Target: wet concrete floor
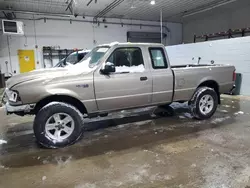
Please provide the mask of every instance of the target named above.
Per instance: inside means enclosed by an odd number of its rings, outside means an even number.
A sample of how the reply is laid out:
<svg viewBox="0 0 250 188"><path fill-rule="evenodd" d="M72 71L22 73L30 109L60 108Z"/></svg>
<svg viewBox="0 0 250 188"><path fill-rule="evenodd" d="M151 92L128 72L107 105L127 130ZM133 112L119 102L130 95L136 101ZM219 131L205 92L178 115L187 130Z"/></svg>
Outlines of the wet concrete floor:
<svg viewBox="0 0 250 188"><path fill-rule="evenodd" d="M126 111L112 114L105 118L98 118L86 121L84 137L74 145L60 149L43 149L36 144L32 129L33 117L5 116L3 109L0 109L0 187L6 188L25 187L41 187L105 188L120 187L167 188L247 188L250 184L250 101L246 99L239 99L223 98L222 104L217 110L216 114L210 120L198 121L192 118L186 104L174 104L175 116L170 116L158 109L149 108Z"/></svg>

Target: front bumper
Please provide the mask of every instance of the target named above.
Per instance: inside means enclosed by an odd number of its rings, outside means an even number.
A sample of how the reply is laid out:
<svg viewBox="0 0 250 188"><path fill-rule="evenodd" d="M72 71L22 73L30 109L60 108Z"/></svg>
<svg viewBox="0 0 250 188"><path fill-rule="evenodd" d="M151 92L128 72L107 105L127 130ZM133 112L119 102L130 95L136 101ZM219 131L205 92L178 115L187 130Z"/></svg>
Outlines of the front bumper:
<svg viewBox="0 0 250 188"><path fill-rule="evenodd" d="M7 114L18 113L22 112L24 113L28 113L32 111L33 109L34 111L35 105L36 104L30 104L15 106L10 105L9 102L6 102L4 105L5 109L7 113Z"/></svg>
<svg viewBox="0 0 250 188"><path fill-rule="evenodd" d="M30 104L20 105L22 104L14 106L9 103L7 93L5 92L9 89L6 88L2 98L2 103L7 114L11 114L13 113L20 114L24 114L22 115L32 112L33 109L34 111L35 105L36 104Z"/></svg>

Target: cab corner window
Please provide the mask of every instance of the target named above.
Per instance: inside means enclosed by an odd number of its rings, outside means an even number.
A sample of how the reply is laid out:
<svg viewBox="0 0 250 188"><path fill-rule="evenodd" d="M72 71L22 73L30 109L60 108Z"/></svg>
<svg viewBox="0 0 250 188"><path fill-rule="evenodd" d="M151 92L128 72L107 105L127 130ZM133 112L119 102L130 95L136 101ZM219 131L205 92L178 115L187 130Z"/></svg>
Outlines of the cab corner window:
<svg viewBox="0 0 250 188"><path fill-rule="evenodd" d="M161 69L168 68L168 67L165 56L164 52L162 48L149 48L150 55L152 63L152 65L154 69Z"/></svg>
<svg viewBox="0 0 250 188"><path fill-rule="evenodd" d="M140 48L130 47L126 48L119 48L114 51L108 59L107 62L113 63L115 65L116 71L114 72L119 73L127 73L142 72L145 70L144 65L142 54Z"/></svg>

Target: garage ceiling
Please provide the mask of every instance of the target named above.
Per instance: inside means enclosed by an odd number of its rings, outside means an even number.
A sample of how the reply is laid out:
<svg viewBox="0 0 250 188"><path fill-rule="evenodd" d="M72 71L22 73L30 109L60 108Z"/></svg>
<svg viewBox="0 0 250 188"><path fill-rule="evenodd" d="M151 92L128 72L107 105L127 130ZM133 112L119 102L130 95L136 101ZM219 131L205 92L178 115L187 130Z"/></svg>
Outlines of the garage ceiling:
<svg viewBox="0 0 250 188"><path fill-rule="evenodd" d="M107 17L126 19L151 20L158 21L160 16L160 10L163 9L163 17L164 21L180 21L179 18L186 14L198 11L211 7L227 4L231 2L235 2L237 0L155 0L155 5L150 4L151 0L85 0L0 0L0 9L3 10L29 11L36 12L51 14L71 14L97 17L102 18ZM108 9L109 5L114 5L109 8Z"/></svg>

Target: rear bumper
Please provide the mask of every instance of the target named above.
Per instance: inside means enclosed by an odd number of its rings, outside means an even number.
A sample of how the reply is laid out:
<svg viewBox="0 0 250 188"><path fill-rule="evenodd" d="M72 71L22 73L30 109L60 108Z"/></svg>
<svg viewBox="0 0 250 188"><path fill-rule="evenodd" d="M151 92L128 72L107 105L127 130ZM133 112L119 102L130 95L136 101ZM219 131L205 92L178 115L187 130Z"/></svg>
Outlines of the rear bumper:
<svg viewBox="0 0 250 188"><path fill-rule="evenodd" d="M230 94L235 88L235 83L233 81L228 83L222 84L218 87L221 87L219 88L220 90L220 94Z"/></svg>
<svg viewBox="0 0 250 188"><path fill-rule="evenodd" d="M236 88L236 85L233 85L233 86L229 93L232 94Z"/></svg>
<svg viewBox="0 0 250 188"><path fill-rule="evenodd" d="M236 85L233 85L227 92L221 93L224 94L233 95L234 90L236 89Z"/></svg>
<svg viewBox="0 0 250 188"><path fill-rule="evenodd" d="M4 107L6 111L7 114L18 113L22 112L24 113L28 113L32 111L35 107L35 104L29 104L25 105L13 106L8 103L10 102L6 102L4 105Z"/></svg>

